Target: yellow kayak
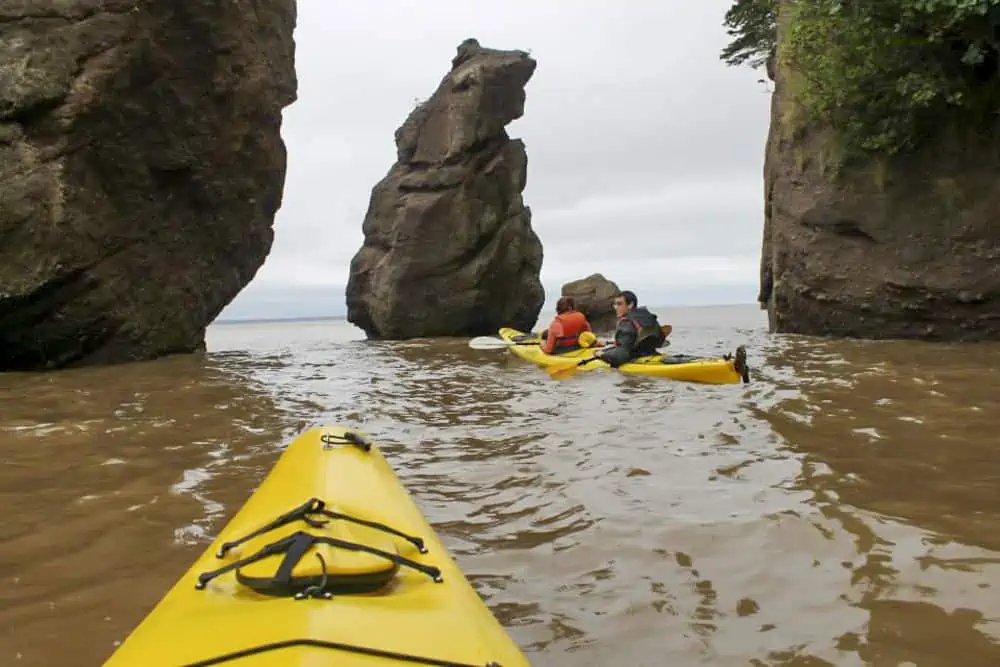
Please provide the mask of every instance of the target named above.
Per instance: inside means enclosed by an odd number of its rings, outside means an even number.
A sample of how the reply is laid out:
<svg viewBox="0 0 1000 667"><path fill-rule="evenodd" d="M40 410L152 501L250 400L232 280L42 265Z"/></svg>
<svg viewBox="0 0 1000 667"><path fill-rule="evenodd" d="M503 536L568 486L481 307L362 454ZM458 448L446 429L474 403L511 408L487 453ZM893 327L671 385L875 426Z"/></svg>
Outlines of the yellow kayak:
<svg viewBox="0 0 1000 667"><path fill-rule="evenodd" d="M214 541L105 663L106 667L132 667L230 665L235 667L296 666L376 667L382 665L431 665L459 667L527 667L528 661L460 571L375 444L362 434L339 427L309 429L291 442L262 483Z"/></svg>
<svg viewBox="0 0 1000 667"><path fill-rule="evenodd" d="M700 357L688 355L664 355L658 354L640 357L619 366L617 370L625 373L657 377L681 381L710 384L733 384L750 381L744 350L741 345L736 354L722 357ZM499 330L499 338L512 344L508 348L515 356L545 368L556 366L565 366L570 361L580 361L593 358L594 354L599 348L585 348L558 354L548 354L542 351L538 335L504 327ZM594 361L578 367L580 372L612 368L604 361Z"/></svg>

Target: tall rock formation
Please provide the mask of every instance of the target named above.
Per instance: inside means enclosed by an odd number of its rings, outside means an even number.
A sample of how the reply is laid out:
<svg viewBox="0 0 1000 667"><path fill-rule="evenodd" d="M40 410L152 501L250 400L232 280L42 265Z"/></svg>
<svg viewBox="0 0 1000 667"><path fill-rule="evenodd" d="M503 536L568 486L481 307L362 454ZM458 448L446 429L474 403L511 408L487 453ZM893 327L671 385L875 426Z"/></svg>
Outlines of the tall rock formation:
<svg viewBox="0 0 1000 667"><path fill-rule="evenodd" d="M767 67L775 86L765 161L765 214L759 300L768 311L773 332L868 338L912 338L946 340L1000 339L1000 145L995 142L961 140L948 131L913 154L891 160L877 160L834 177L825 165L828 133L822 128L798 122L789 68L780 58ZM785 22L779 20L778 41L782 40Z"/></svg>
<svg viewBox="0 0 1000 667"><path fill-rule="evenodd" d="M348 320L364 330L369 338L396 339L430 336L469 336L494 334L503 325L527 330L534 325L544 301L544 291L539 279L543 253L521 194L526 184L527 158L523 142L509 139L504 126L523 115L526 86L537 64L526 52L487 49L471 38L460 45L451 68L431 97L414 109L395 133L398 157L386 176L374 187L363 225L364 243L352 260L346 294Z"/></svg>
<svg viewBox="0 0 1000 667"><path fill-rule="evenodd" d="M583 278L566 283L561 288L561 295L572 297L577 307L588 319L594 331L599 332L609 332L615 330L617 319L612 303L614 297L620 290L617 284L609 280L600 273L595 273Z"/></svg>
<svg viewBox="0 0 1000 667"><path fill-rule="evenodd" d="M296 98L293 33L296 19L295 0L242 0L238 2L182 2L167 0L3 0L0 9L0 370L24 370L140 360L202 348L206 327L249 282L270 252L274 215L282 200L286 155L280 132L282 109Z"/></svg>

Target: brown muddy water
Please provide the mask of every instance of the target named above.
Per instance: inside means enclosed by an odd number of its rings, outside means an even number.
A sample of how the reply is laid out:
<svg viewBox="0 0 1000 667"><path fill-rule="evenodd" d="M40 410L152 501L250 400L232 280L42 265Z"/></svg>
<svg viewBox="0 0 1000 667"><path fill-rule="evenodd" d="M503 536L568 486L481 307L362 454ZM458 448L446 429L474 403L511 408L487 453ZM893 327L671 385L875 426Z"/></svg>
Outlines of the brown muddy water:
<svg viewBox="0 0 1000 667"><path fill-rule="evenodd" d="M385 441L388 458L469 578L535 666L871 666L968 667L1000 665L1000 346L826 341L767 335L764 316L752 306L718 308L661 310L663 321L674 324L673 351L716 354L746 342L755 374L751 385L710 387L596 372L554 383L540 370L500 352L472 352L462 340L370 343L344 321L214 325L206 356L41 375L0 375L0 666L100 665L189 565L264 476L289 438L310 425L343 421Z"/></svg>

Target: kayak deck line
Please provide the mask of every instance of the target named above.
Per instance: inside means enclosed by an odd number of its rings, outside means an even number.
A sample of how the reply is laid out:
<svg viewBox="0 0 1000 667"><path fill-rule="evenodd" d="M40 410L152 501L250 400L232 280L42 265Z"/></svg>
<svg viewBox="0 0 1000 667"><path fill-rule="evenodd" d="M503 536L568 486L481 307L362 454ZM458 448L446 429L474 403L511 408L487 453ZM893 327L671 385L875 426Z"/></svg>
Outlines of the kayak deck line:
<svg viewBox="0 0 1000 667"><path fill-rule="evenodd" d="M332 449L335 445L344 444L351 444L356 446L367 453L371 450L371 442L359 434L353 431L345 430L342 434L338 435L327 433L320 434L320 442L324 445L323 449L326 450Z"/></svg>
<svg viewBox="0 0 1000 667"><path fill-rule="evenodd" d="M234 570L238 581L261 594L282 596L293 595L299 600L303 596L339 593L353 593L374 591L384 586L395 573L395 567L363 574L331 575L321 554L315 553L323 570L318 577L292 577L291 572L308 550L314 545L323 544L353 551L367 553L385 558L396 566L407 566L427 574L437 583L443 582L439 568L427 565L366 545L330 537L314 535L303 531L297 531L288 536L265 546L251 556L229 563L215 570L200 574L195 587L200 590L204 589L208 582L221 575ZM241 573L239 568L281 553L286 554L273 577L249 577Z"/></svg>
<svg viewBox="0 0 1000 667"><path fill-rule="evenodd" d="M415 545L422 554L428 553L422 538L409 535L384 524L354 517L349 515L328 510L324 501L318 498L313 497L301 505L262 527L247 534L240 538L222 544L216 558L223 558L229 550L253 538L294 521L300 519L313 528L320 528L329 523L311 518L309 514L319 514L330 518L348 521L386 532L402 538Z"/></svg>
<svg viewBox="0 0 1000 667"><path fill-rule="evenodd" d="M259 593L267 595L293 595L297 600L306 597L324 597L328 599L335 593L348 593L369 592L380 589L395 575L397 566L407 566L427 574L437 583L443 582L440 569L434 566L422 564L399 555L360 543L299 531L264 546L252 555L231 562L217 569L199 574L195 589L203 590L212 579L234 570L238 581ZM330 522L313 519L309 514L315 514L358 524L403 538L418 548L423 555L427 550L421 538L409 535L384 524L325 509L327 503L314 497L272 521L240 538L222 544L215 557L222 559L232 549L253 538L299 520L318 530ZM315 552L322 568L319 576L292 577L292 571L311 548L319 543L347 550L375 555L390 561L391 566L370 572L339 575L331 574L321 553ZM272 577L248 577L240 571L242 567L283 552L285 556Z"/></svg>
<svg viewBox="0 0 1000 667"><path fill-rule="evenodd" d="M302 646L342 651L418 664L440 667L504 667L499 662L489 662L479 665L468 663L463 663L405 654L368 647L352 645L338 642L310 639L295 639L266 644L187 664L182 667L206 667L274 650Z"/></svg>

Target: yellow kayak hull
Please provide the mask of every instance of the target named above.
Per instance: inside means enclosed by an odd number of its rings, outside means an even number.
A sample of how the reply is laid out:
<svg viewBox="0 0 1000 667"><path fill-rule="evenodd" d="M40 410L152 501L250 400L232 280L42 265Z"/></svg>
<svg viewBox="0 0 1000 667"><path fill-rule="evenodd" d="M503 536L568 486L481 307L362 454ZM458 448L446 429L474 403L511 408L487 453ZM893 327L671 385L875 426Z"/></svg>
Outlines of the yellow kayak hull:
<svg viewBox="0 0 1000 667"><path fill-rule="evenodd" d="M262 483L204 552L104 664L111 667L144 667L218 664L235 667L300 666L374 667L380 665L451 665L525 667L530 664L459 569L381 453L363 434L338 427L308 429L291 442ZM277 554L208 579L205 575L247 557L276 542L308 543L318 537L337 544L355 544L350 549L316 542L298 561L287 580L275 575L287 554ZM317 511L253 536L256 531L295 508ZM364 551L369 547L405 562ZM298 600L285 586L299 585ZM228 547L221 559L216 552Z"/></svg>
<svg viewBox="0 0 1000 667"><path fill-rule="evenodd" d="M649 376L688 382L710 384L737 384L745 380L743 374L737 370L736 360L721 357L711 358L699 358L679 363L670 362L672 356L659 354L640 357L619 366L617 370L629 374ZM592 359L598 348L586 348L553 355L543 352L537 335L505 327L497 332L502 340L513 343L508 349L517 357L542 367L563 366L570 360ZM579 372L612 368L604 361L595 361L579 367Z"/></svg>

